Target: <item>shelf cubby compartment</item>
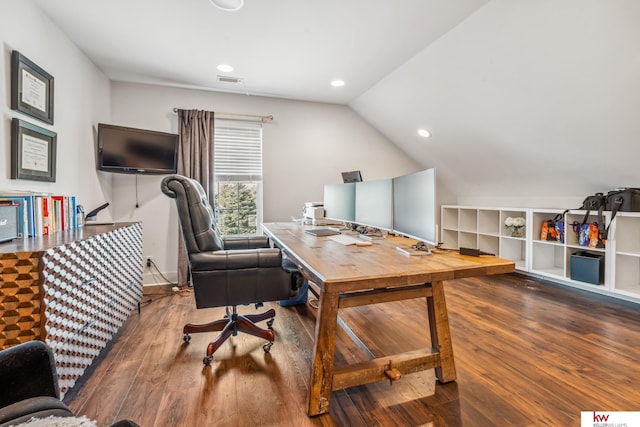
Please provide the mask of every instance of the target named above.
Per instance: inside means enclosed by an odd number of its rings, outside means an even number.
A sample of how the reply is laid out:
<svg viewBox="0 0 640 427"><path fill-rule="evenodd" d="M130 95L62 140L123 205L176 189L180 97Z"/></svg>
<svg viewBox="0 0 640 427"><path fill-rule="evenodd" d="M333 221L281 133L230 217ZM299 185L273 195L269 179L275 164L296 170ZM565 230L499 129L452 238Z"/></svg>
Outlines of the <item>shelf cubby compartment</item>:
<svg viewBox="0 0 640 427"><path fill-rule="evenodd" d="M523 233L523 239L526 232L526 229L529 225L529 220L527 217L527 211L523 209L512 209L514 210L508 209L510 210L503 210L500 212L499 227L501 236L510 236L509 232L505 225L505 220L509 217L514 218L521 217L525 219L526 223L525 229L525 233Z"/></svg>
<svg viewBox="0 0 640 427"><path fill-rule="evenodd" d="M541 242L540 238L541 234L542 225L544 221L551 220L557 215L564 212L561 210L548 210L540 211L534 210L532 213L532 218L530 222L532 229L531 228L532 238L533 242ZM545 241L549 244L562 245L562 242L558 241ZM565 237L567 234L565 228Z"/></svg>
<svg viewBox="0 0 640 427"><path fill-rule="evenodd" d="M585 219L585 211L572 211L565 216L565 241L568 246L580 247L579 244L579 231L576 231ZM586 223L589 224L597 221L598 217L596 212L591 212L586 219ZM608 222L607 216L605 216L606 221L608 225Z"/></svg>
<svg viewBox="0 0 640 427"><path fill-rule="evenodd" d="M477 232L477 209L461 208L459 210L459 230L466 232Z"/></svg>
<svg viewBox="0 0 640 427"><path fill-rule="evenodd" d="M500 251L499 250L500 242L498 236L482 235L478 235L478 248L479 250L499 256Z"/></svg>
<svg viewBox="0 0 640 427"><path fill-rule="evenodd" d="M441 235L444 246L448 248L452 248L459 249L458 236L458 230L443 229Z"/></svg>
<svg viewBox="0 0 640 427"><path fill-rule="evenodd" d="M441 221L443 230L457 230L459 226L458 217L459 219L458 212L458 207L442 207L442 216Z"/></svg>
<svg viewBox="0 0 640 427"><path fill-rule="evenodd" d="M502 237L500 240L500 257L503 258L509 259L515 262L517 270L528 270L527 262L526 251L527 246L525 238L516 238Z"/></svg>
<svg viewBox="0 0 640 427"><path fill-rule="evenodd" d="M500 214L499 210L480 209L476 212L478 212L478 233L497 236L500 231Z"/></svg>
<svg viewBox="0 0 640 427"><path fill-rule="evenodd" d="M601 282L597 283L588 281L583 281L572 278L572 269L571 256L575 254L586 256L582 254L599 255L604 257L605 251L601 250L577 246L579 247L567 247L566 254L566 278L573 281L575 283L579 283L588 286L594 286L605 287L607 278L606 275L607 268L606 263L602 266L602 273L603 277ZM590 262L598 263L598 260L594 259L589 261L589 270L597 267ZM596 273L592 273L595 275L590 277L597 280Z"/></svg>
<svg viewBox="0 0 640 427"><path fill-rule="evenodd" d="M477 233L471 232L467 232L461 231L459 234L459 247L473 248L477 248L478 242L478 237Z"/></svg>
<svg viewBox="0 0 640 427"><path fill-rule="evenodd" d="M533 272L565 278L565 251L563 245L550 242L534 241L532 245L532 256L531 271Z"/></svg>
<svg viewBox="0 0 640 427"><path fill-rule="evenodd" d="M637 298L640 294L640 256L636 256L617 254L615 262L615 290L633 296Z"/></svg>
<svg viewBox="0 0 640 427"><path fill-rule="evenodd" d="M615 219L615 231L616 253L621 253L640 256L640 216L626 216L619 214ZM612 230L610 228L610 235Z"/></svg>

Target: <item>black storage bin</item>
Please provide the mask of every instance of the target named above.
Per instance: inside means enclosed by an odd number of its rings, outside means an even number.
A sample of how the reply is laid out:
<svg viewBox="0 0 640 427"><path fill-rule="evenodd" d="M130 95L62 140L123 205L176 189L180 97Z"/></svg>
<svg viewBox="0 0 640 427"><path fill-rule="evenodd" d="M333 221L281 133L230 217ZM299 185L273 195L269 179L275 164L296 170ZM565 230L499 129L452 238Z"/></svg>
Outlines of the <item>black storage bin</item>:
<svg viewBox="0 0 640 427"><path fill-rule="evenodd" d="M571 279L592 284L599 285L604 283L604 266L605 258L604 254L596 254L583 251L572 254L570 258L570 275Z"/></svg>
<svg viewBox="0 0 640 427"><path fill-rule="evenodd" d="M606 203L605 210L612 211L615 209L624 212L640 212L640 188L625 188L623 189L613 190L608 192L606 199Z"/></svg>

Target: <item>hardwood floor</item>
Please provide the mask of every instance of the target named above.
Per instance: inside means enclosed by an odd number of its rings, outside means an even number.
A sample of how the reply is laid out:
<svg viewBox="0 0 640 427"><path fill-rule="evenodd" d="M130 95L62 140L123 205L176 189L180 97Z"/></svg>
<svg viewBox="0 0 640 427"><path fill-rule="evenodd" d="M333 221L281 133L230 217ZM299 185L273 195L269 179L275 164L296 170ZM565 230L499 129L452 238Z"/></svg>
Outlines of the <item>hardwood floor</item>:
<svg viewBox="0 0 640 427"><path fill-rule="evenodd" d="M196 310L191 292L182 292L144 304L140 315L134 311L107 352L64 398L73 411L96 420L102 426L126 417L144 426L544 426L580 426L580 411L601 410L640 410L640 306L538 281L516 274L450 281L445 283L458 380L454 383L436 384L432 370L405 376L391 386L386 381L332 393L331 413L313 418L305 416L315 311L308 306L283 308L271 303L264 306L276 308L276 342L268 355L263 352L261 339L245 335L234 337L218 350L210 367L201 364L210 334L194 334L189 345L182 342L183 323L208 321L222 316L223 309ZM369 332L363 343L373 354L382 355L429 346L425 301L419 299L341 310L341 318L357 334ZM336 362L366 360L366 354L340 331ZM253 307L241 307L240 312L254 312Z"/></svg>

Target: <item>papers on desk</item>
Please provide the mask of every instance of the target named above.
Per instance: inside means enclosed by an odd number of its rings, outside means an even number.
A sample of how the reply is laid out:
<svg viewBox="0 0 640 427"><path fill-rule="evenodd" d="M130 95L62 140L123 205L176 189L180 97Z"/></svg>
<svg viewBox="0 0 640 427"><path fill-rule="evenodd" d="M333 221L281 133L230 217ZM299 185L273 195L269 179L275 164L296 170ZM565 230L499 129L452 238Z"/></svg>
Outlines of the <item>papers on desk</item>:
<svg viewBox="0 0 640 427"><path fill-rule="evenodd" d="M316 228L314 229L307 229L306 228L305 233L310 234L316 236L329 236L341 234L337 231L335 231L328 228Z"/></svg>
<svg viewBox="0 0 640 427"><path fill-rule="evenodd" d="M329 236L326 239L334 241L343 245L371 246L373 242L369 241L363 240L357 237L350 236L342 234L335 235Z"/></svg>
<svg viewBox="0 0 640 427"><path fill-rule="evenodd" d="M429 250L417 249L413 246L397 246L396 249L399 252L405 255L412 256L424 256L431 255L431 251Z"/></svg>

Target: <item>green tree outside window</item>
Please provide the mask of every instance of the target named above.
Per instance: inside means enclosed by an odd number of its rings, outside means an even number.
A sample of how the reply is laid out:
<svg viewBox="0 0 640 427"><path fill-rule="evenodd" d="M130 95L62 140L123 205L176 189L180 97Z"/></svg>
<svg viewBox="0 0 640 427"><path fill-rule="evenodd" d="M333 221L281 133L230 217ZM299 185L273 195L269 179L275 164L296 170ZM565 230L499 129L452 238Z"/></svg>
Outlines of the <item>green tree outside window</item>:
<svg viewBox="0 0 640 427"><path fill-rule="evenodd" d="M216 206L218 223L220 230L223 235L234 235L257 234L257 184L253 182L217 182Z"/></svg>

